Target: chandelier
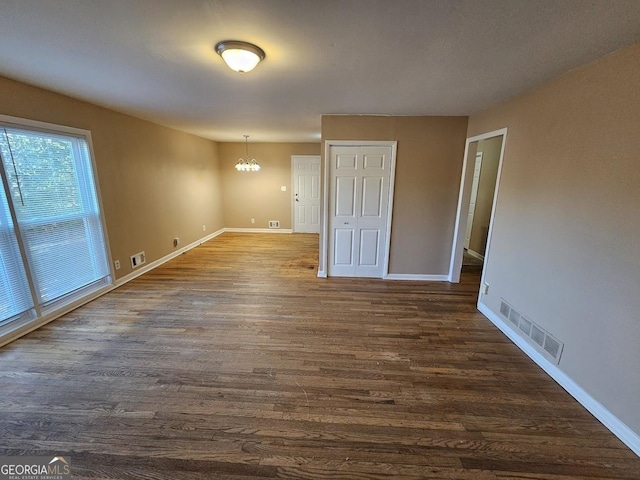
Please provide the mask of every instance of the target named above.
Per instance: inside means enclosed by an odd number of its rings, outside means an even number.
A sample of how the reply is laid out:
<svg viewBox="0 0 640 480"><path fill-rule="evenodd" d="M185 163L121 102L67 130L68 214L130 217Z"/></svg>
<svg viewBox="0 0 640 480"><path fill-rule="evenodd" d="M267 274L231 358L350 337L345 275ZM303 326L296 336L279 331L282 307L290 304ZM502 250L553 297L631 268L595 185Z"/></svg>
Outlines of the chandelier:
<svg viewBox="0 0 640 480"><path fill-rule="evenodd" d="M241 171L260 171L260 166L255 159L249 157L248 146L248 139L249 135L244 135L245 139L246 154L245 157L241 157L238 161L235 166L236 170Z"/></svg>

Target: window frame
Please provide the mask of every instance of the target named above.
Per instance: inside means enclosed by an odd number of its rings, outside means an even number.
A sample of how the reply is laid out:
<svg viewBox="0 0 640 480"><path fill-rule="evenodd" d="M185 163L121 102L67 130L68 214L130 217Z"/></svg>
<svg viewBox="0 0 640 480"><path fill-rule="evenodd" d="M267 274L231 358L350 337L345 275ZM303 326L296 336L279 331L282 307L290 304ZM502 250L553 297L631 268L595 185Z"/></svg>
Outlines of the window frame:
<svg viewBox="0 0 640 480"><path fill-rule="evenodd" d="M108 232L100 187L100 183L95 158L91 132L84 129L0 114L0 128L10 128L23 129L46 134L80 138L86 142L91 172L93 178L98 207L107 264L107 276L93 283L89 284L78 291L71 292L47 304L40 305L36 304L33 309L35 313L0 325L0 346L10 342L19 337L44 325L115 288L115 277ZM31 273L26 272L32 289ZM15 212L12 212L13 221L16 221ZM13 226L18 230L18 224ZM18 232L19 241L22 241ZM10 204L10 209L14 208Z"/></svg>

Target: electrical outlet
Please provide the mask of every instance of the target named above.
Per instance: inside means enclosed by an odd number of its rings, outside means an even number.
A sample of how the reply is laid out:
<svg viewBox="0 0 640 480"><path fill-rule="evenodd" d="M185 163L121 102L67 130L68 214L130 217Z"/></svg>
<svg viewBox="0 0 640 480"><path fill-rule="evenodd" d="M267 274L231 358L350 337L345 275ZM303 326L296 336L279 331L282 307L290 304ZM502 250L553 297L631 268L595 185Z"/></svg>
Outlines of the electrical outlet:
<svg viewBox="0 0 640 480"><path fill-rule="evenodd" d="M173 240L173 244L175 248L176 247L180 244L180 239L179 237L175 237Z"/></svg>
<svg viewBox="0 0 640 480"><path fill-rule="evenodd" d="M206 225L203 225L202 228L203 232L206 231Z"/></svg>
<svg viewBox="0 0 640 480"><path fill-rule="evenodd" d="M278 220L270 220L268 223L269 228L280 228L280 225Z"/></svg>
<svg viewBox="0 0 640 480"><path fill-rule="evenodd" d="M119 270L121 267L120 262L119 260L115 260L114 262L114 266L116 270Z"/></svg>
<svg viewBox="0 0 640 480"><path fill-rule="evenodd" d="M252 224L255 224L255 218L251 218L250 220Z"/></svg>

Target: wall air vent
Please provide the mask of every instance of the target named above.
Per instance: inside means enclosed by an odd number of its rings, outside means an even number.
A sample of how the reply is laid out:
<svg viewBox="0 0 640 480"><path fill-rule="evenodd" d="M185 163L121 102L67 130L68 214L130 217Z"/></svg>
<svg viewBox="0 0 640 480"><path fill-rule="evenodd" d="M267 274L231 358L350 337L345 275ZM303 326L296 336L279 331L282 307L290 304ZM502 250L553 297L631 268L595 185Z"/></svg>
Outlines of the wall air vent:
<svg viewBox="0 0 640 480"><path fill-rule="evenodd" d="M512 308L511 308L509 313L508 320L512 323L517 326L519 325L520 315L519 313Z"/></svg>
<svg viewBox="0 0 640 480"><path fill-rule="evenodd" d="M500 313L503 317L507 318L509 317L510 307L506 302L502 301L500 307Z"/></svg>
<svg viewBox="0 0 640 480"><path fill-rule="evenodd" d="M521 316L520 319L519 325L519 329L526 335L530 337L531 333L532 322L531 322L524 317Z"/></svg>
<svg viewBox="0 0 640 480"><path fill-rule="evenodd" d="M532 344L548 358L558 365L564 345L564 344L536 323L522 315L503 299L501 299L500 310L500 314L522 333L524 337L532 342Z"/></svg>
<svg viewBox="0 0 640 480"><path fill-rule="evenodd" d="M561 343L549 336L546 336L545 339L544 346L544 350L548 352L549 354L555 358L559 355Z"/></svg>
<svg viewBox="0 0 640 480"><path fill-rule="evenodd" d="M145 263L146 263L146 261L145 252L143 251L131 256L130 258L131 262L131 266L132 268L136 268Z"/></svg>
<svg viewBox="0 0 640 480"><path fill-rule="evenodd" d="M532 328L531 334L531 338L538 346L543 347L545 335L544 331L538 328L537 326L533 325Z"/></svg>

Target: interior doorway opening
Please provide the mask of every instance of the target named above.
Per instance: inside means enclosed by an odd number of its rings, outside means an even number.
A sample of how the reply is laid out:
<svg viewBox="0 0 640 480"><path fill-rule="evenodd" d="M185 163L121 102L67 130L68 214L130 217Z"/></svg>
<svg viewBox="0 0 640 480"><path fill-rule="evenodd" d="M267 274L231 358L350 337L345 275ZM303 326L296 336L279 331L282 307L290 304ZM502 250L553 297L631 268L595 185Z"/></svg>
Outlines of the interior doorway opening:
<svg viewBox="0 0 640 480"><path fill-rule="evenodd" d="M503 135L481 140L477 142L469 208L467 219L462 266L463 270L474 270L483 265L485 255L494 196L503 137Z"/></svg>
<svg viewBox="0 0 640 480"><path fill-rule="evenodd" d="M481 287L485 287L484 282L489 255L492 229L499 187L500 177L506 141L507 128L467 138L460 187L456 221L450 262L449 281L455 283L459 282L462 270L469 271L481 271Z"/></svg>

